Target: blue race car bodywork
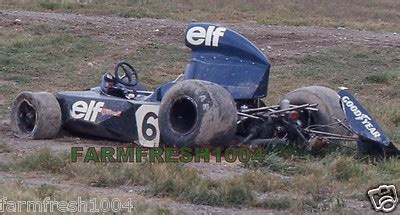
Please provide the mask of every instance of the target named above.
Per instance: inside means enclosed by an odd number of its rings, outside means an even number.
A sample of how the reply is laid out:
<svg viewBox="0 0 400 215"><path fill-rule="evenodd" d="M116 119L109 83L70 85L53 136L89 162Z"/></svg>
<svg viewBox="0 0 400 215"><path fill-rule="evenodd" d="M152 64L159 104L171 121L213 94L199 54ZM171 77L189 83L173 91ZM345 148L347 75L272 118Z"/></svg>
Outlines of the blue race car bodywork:
<svg viewBox="0 0 400 215"><path fill-rule="evenodd" d="M195 79L204 80L216 83L222 86L229 91L235 100L247 100L265 97L267 94L270 64L266 56L252 43L244 37L233 31L220 26L216 26L205 23L193 23L187 28L185 44L192 49L192 57L185 73L185 78L190 79Z"/></svg>
<svg viewBox="0 0 400 215"><path fill-rule="evenodd" d="M267 144L277 139L296 141L300 140L306 145L321 143L321 139L348 139L370 144L387 151L398 153L398 151L385 135L380 127L352 95L343 90L338 93L326 88L313 88L323 90L330 95L329 104L343 108L343 113L336 113L347 117L337 122L347 129L347 133L335 134L325 129L332 124L323 125L321 130L314 129L322 118L314 113L331 108L311 101L295 105L284 99L277 105L266 107L260 99L267 96L270 67L268 59L261 50L243 36L227 28L207 23L191 23L186 30L185 45L192 50L191 58L182 75L175 80L161 85L153 92L138 88L137 75L132 66L124 62L117 64L114 75L105 75L100 86L86 91L66 92L57 92L56 97L62 112L62 126L68 130L99 137L131 142L135 141L145 147L158 147L163 137L159 129L169 130L166 134L178 141L189 139L195 142L196 136L212 133L214 123L219 122L218 128L224 127L224 122L231 122L230 132L224 132L214 133L213 139L219 140L218 135L225 135L237 128L236 136L238 136L241 144ZM22 133L18 130L19 120L30 121L18 117L27 115L14 113L12 120L17 121L15 131ZM221 105L234 105L234 112L224 115L224 107L217 107ZM228 102L220 102L213 93L227 95ZM161 113L169 121L159 123ZM198 88L179 83L197 83ZM123 68L125 74L119 77L118 68ZM317 92L313 92L305 97L314 98ZM29 134L37 138L49 138L49 136L36 136ZM186 88L179 93L178 85ZM171 98L172 87L175 94L176 98ZM19 113L17 102L13 108ZM23 129L24 133L36 131ZM321 102L321 98L317 96L315 100ZM176 126L177 130L172 130L168 128ZM166 99L174 104L166 104ZM130 70L125 69L124 65L129 66ZM230 98L236 104L230 104ZM183 123L177 126L173 123ZM160 129L160 124L166 125ZM128 81L121 81L128 77ZM230 118L229 114L235 116Z"/></svg>
<svg viewBox="0 0 400 215"><path fill-rule="evenodd" d="M209 81L222 86L229 92L235 100L251 100L267 96L268 83L270 68L270 64L266 56L256 46L243 36L232 30L219 26L207 23L191 23L186 30L185 45L192 50L192 55L189 64L187 65L183 75L183 80L188 80L192 79ZM163 85L156 90L154 100L161 101L162 97L174 83L170 82Z"/></svg>

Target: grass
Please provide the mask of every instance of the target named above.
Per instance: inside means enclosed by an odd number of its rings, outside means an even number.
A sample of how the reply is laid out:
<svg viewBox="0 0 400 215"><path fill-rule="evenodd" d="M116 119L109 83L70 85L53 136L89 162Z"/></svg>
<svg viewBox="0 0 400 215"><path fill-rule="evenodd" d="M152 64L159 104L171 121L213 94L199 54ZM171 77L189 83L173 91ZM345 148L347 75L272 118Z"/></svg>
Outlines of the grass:
<svg viewBox="0 0 400 215"><path fill-rule="evenodd" d="M129 164L107 163L70 163L66 154L55 154L46 149L19 159L8 171L39 171L62 175L70 179L95 187L112 187L124 185L145 187L144 193L149 196L168 197L181 201L213 206L238 207L255 207L279 210L301 210L314 212L325 211L342 211L345 206L345 199L354 198L366 200L364 194L368 189L383 183L399 185L400 163L395 160L386 160L382 162L378 162L371 160L361 160L335 152L322 158L314 157L293 157L297 162L290 162L293 167L303 170L290 173L289 177L268 169L258 168L252 168L244 174L219 180L215 180L202 177L198 172L192 169L186 168L179 164L151 163L146 162ZM277 193L281 194L276 198L259 198L257 193ZM273 159L280 160L278 152Z"/></svg>
<svg viewBox="0 0 400 215"><path fill-rule="evenodd" d="M189 54L188 49L183 48L168 44L149 44L144 46L140 47L133 53L123 56L123 58L132 63L138 69L138 73L140 80L144 82L148 88L152 88L166 82L174 80L178 75L182 73L189 58Z"/></svg>
<svg viewBox="0 0 400 215"><path fill-rule="evenodd" d="M232 22L254 21L261 24L278 25L341 27L372 30L400 31L400 17L398 12L400 8L400 3L395 0L357 0L344 2L340 0L326 0L322 1L308 0L299 1L291 0L271 0L267 1L259 0L252 1L244 0L222 0L218 1L204 0L199 1L191 0L169 0L165 1L157 0L137 0L133 1L129 0L118 1L114 0L107 1L99 0L90 1L62 0L42 0L16 1L6 0L1 3L2 8L9 9L17 9L47 11L67 12L82 13L92 15L115 15L125 17L142 18L146 17L155 18L166 18L185 21Z"/></svg>
<svg viewBox="0 0 400 215"><path fill-rule="evenodd" d="M6 168L4 172L16 169L20 171L42 171L62 175L90 186L101 187L111 187L129 185L146 187L145 194L150 196L167 197L180 201L216 206L237 207L258 207L278 210L320 212L324 211L339 212L345 211L345 199L354 198L365 201L366 190L382 183L386 183L400 185L399 177L400 167L398 160L389 160L378 163L372 160L363 160L352 157L353 153L342 150L331 152L321 157L314 157L299 149L291 147L283 147L268 154L263 163L252 163L249 172L240 176L217 181L201 177L195 170L185 168L179 165L153 164L148 163L138 164L101 164L69 163L67 155L55 155L49 151L44 151L17 161L15 168ZM130 61L136 62L139 74L151 87L179 73L185 62L187 53L181 53L180 48L170 45L151 45L136 52L123 56ZM314 77L315 83L321 80L330 72L325 72L324 67L333 74L333 69L340 60L346 59L350 64L337 66L338 70L349 70L351 74L341 73L345 77L353 78L344 81L349 84L353 81L363 82L367 76L364 72L367 66L358 67L357 61L361 58L365 59L367 65L370 58L364 55L375 51L356 47L352 52L346 53L346 47L339 49L329 50L319 56L307 56L302 59L291 59L298 63L297 69L305 71L317 68L320 74L311 73L298 78L296 84L309 83L307 77ZM399 113L395 95L389 95L388 102L382 102L380 108L373 105L378 101L382 101L379 91L383 89L394 89L399 82L395 79L390 79L389 83L364 83L352 90L357 96L388 130L392 139L396 140L396 130L398 126L395 116ZM382 72L394 71L398 64L392 50L387 51L383 48L377 54L375 64ZM260 193L281 193L283 197L260 199L256 196ZM282 79L290 78L292 73L298 70L289 70L280 74ZM368 84L374 84L373 89L380 89L371 91L367 89ZM337 84L327 79L327 86L333 86ZM153 56L161 60L157 62L148 59ZM165 55L172 55L173 60L169 61ZM167 72L161 70L166 67L173 68ZM155 75L160 73L165 75L160 77ZM270 80L274 83L280 80ZM283 90L284 86L276 89ZM293 90L297 86L290 86Z"/></svg>
<svg viewBox="0 0 400 215"><path fill-rule="evenodd" d="M374 84L385 84L389 85L391 82L391 81L396 79L398 77L394 76L396 75L385 73L381 74L373 74L365 77L364 79L366 83Z"/></svg>
<svg viewBox="0 0 400 215"><path fill-rule="evenodd" d="M149 89L162 83L172 80L181 73L189 53L181 48L167 44L152 44L144 45L136 50L124 53L110 44L100 42L87 35L78 33L59 27L54 27L44 24L30 25L23 29L6 31L0 31L0 73L1 77L0 94L0 108L0 119L4 119L8 113L13 98L20 92L24 90L57 92L63 90L79 90L98 85L105 68L111 71L117 59L124 59L133 64L139 73L139 77ZM107 59L101 60L94 66L88 66L88 64L99 59ZM153 59L158 59L157 63Z"/></svg>
<svg viewBox="0 0 400 215"><path fill-rule="evenodd" d="M300 208L305 211L316 213L317 212L324 211L337 212L335 213L340 212L347 214L349 213L354 215L355 211L349 211L343 210L343 209L345 205L343 201L344 200L339 197L340 198L331 198L319 199L319 200L313 197L307 197L309 198L304 198L300 200L297 204L297 207Z"/></svg>
<svg viewBox="0 0 400 215"><path fill-rule="evenodd" d="M318 70L317 73L326 75L330 74L332 86L334 82L351 87L350 91L355 94L362 104L366 106L368 111L375 117L389 134L392 139L395 143L399 143L398 126L395 120L400 113L398 108L400 104L398 104L400 80L400 59L398 54L397 56L392 48L385 47L377 48L362 48L358 47L353 49L349 48L338 51L334 54L329 54L333 62L326 61L328 65L320 65L326 70ZM335 63L336 69L333 68ZM321 63L320 61L314 65ZM323 79L322 76L319 80Z"/></svg>
<svg viewBox="0 0 400 215"><path fill-rule="evenodd" d="M340 86L348 87L350 92L352 93L384 129L395 144L400 144L399 126L400 106L399 100L400 90L400 59L395 47L383 46L371 46L369 47L352 45L354 46L340 46L320 51L314 54L288 58L286 63L292 66L272 68L270 83L270 89L268 100L269 104L276 104L285 93L300 87L314 85L320 85L329 87L335 89Z"/></svg>
<svg viewBox="0 0 400 215"><path fill-rule="evenodd" d="M367 190L375 187L381 184L391 184L400 185L399 175L400 163L395 159L391 159L380 161L374 160L371 158L366 159L362 157L358 158L353 155L344 153L340 150L329 153L322 157L305 156L300 154L293 154L291 160L285 159L281 171L286 172L283 170L289 166L298 170L287 176L279 172L266 168L264 162L258 164L253 164L251 170L256 172L251 175L246 176L248 183L261 185L252 188L260 192L268 192L277 193L290 200L290 206L284 202L272 200L269 198L257 202L257 204L267 208L290 208L290 210L303 210L312 212L329 211L343 211L347 199L367 200L365 194ZM279 163L284 155L275 151L274 158L275 162ZM255 178L264 178L263 182L258 182Z"/></svg>
<svg viewBox="0 0 400 215"><path fill-rule="evenodd" d="M36 201L34 202L43 201L46 197L50 198L50 201L65 201L69 203L73 204L72 201L77 201L80 197L82 202L87 202L89 207L88 208L89 211L92 207L89 202L95 199L97 203L101 202L104 197L93 194L89 194L83 191L70 191L60 190L51 185L43 184L39 186L35 187L25 185L21 182L1 182L0 185L1 194L2 198L7 198L7 201ZM136 214L173 214L170 210L164 206L155 204L150 204L138 201L132 199L132 206L131 213ZM20 204L22 205L20 214L30 214L34 211L34 207L27 208L26 204ZM50 207L47 207L47 214L64 214L55 207L53 208L54 212L50 212ZM127 201L126 197L118 197L113 198L118 198L123 204ZM121 215L129 212L128 208L124 208L120 211ZM2 207L2 210L10 210L13 208L8 206L8 209ZM83 212L78 214L94 214L87 212ZM112 200L110 197L109 199L110 203ZM97 206L99 210L99 206L97 205Z"/></svg>
<svg viewBox="0 0 400 215"><path fill-rule="evenodd" d="M242 175L219 180L205 178L194 170L178 165L156 164L100 164L70 163L66 154L57 155L47 150L17 160L14 166L1 164L1 171L38 171L64 177L94 187L145 186L147 196L168 197L180 201L217 206L238 207L257 207L296 212L300 211L319 212L346 212L344 208L346 199L366 200L365 191L382 183L400 185L400 163L396 160L386 160L381 162L353 157L354 153L339 151L329 152L324 156L315 156L296 148L288 148L281 151L272 151L262 163L255 163ZM35 90L77 90L98 84L104 68L113 64L115 59L126 59L138 68L139 76L149 88L174 78L183 71L189 53L181 47L171 44L144 44L135 51L120 53L112 49L111 44L101 43L90 36L46 25L27 25L15 30L10 28L0 31L0 73L2 77L0 88L0 120L9 112L8 107L16 93L26 89ZM110 3L102 1L93 5L65 4L52 1L45 1L23 4L16 1L3 1L4 8L17 8L52 11L76 12L90 14L113 14L126 17L144 17L169 18L187 21L191 19L213 21L254 21L265 24L310 25L337 27L341 26L362 29L399 31L399 18L390 11L398 9L398 3L392 0L386 1L370 0L341 3L337 0L315 4L310 0L300 2L290 1L253 1L247 5L237 1L185 1L173 0L169 1L122 1ZM320 84L333 88L342 85L347 86L385 129L395 144L400 145L400 96L400 61L397 49L385 46L362 47L354 45L322 50L315 54L284 59L288 66L272 67L268 102L275 104L287 92L301 86ZM45 186L32 191L27 188L8 185L1 186L11 188L6 191L11 197L13 189L36 198L60 195L54 188ZM142 205L137 210L163 214L164 208ZM87 68L87 63L99 58L107 58L112 57L92 68ZM278 198L259 198L258 194L274 196L279 192ZM0 144L0 153L9 151L7 146ZM173 8L168 6L178 2L183 4ZM354 15L353 11L364 11L365 13ZM18 200L24 196L14 196ZM264 4L274 5L267 8ZM336 5L338 9L331 10Z"/></svg>
<svg viewBox="0 0 400 215"><path fill-rule="evenodd" d="M359 164L352 159L350 158L342 158L344 159L340 159L334 160L336 161L331 164L332 173L331 173L334 178L339 181L349 181L350 179L359 177L360 178L364 177L364 172Z"/></svg>
<svg viewBox="0 0 400 215"><path fill-rule="evenodd" d="M174 79L183 70L189 56L188 50L172 44L144 44L135 50L128 52L120 52L113 50L111 44L103 43L97 41L88 35L84 35L65 29L43 25L29 25L17 31L13 30L0 32L0 55L2 82L0 89L4 102L0 102L0 118L4 119L9 110L8 109L17 92L27 89L36 91L41 90L50 90L54 92L62 90L78 90L97 85L105 68L111 70L116 59L125 59L133 64L139 70L139 77L149 89L154 89L158 85ZM383 126L395 143L399 143L400 135L397 131L400 123L398 95L400 95L400 61L395 48L385 46L379 47L362 47L354 45L322 50L316 54L285 59L286 63L293 66L272 68L270 86L268 103L276 104L282 96L289 91L302 86L320 84L334 89L338 86L347 86L377 119ZM109 59L101 61L92 68L86 65L96 59Z"/></svg>
<svg viewBox="0 0 400 215"><path fill-rule="evenodd" d="M252 169L257 169L264 168L272 172L275 172L284 175L291 175L302 170L295 167L287 160L280 156L275 152L271 152L273 153L267 153L264 157L264 159L260 162L256 161L252 161L243 165L246 167L250 167Z"/></svg>
<svg viewBox="0 0 400 215"><path fill-rule="evenodd" d="M11 153L13 150L11 147L4 142L2 141L0 141L0 153Z"/></svg>
<svg viewBox="0 0 400 215"><path fill-rule="evenodd" d="M105 49L104 45L83 34L77 34L65 29L54 27L44 24L38 25L30 25L23 30L13 29L8 31L4 30L0 31L0 74L1 78L0 95L0 100L6 101L0 103L0 119L5 118L13 98L20 92L24 90L31 90L38 91L42 90L55 92L61 89L81 89L86 88L88 84L95 84L93 76L98 76L98 71L86 65L96 56L100 55ZM80 78L65 78L74 76Z"/></svg>
<svg viewBox="0 0 400 215"><path fill-rule="evenodd" d="M61 154L57 156L54 156L52 152L48 149L47 148L34 155L28 155L25 157L21 159L16 162L15 166L22 170L37 171L47 171L53 173L57 173L61 172L65 168L67 163L68 163L68 154L66 153Z"/></svg>
<svg viewBox="0 0 400 215"><path fill-rule="evenodd" d="M275 210L286 210L291 208L292 206L292 202L289 198L285 197L280 197L276 198L272 198L263 200L256 203L256 206L262 208L270 209Z"/></svg>
<svg viewBox="0 0 400 215"><path fill-rule="evenodd" d="M69 72L77 69L76 64L81 64L91 58L102 49L102 46L94 41L89 37L85 35L76 35L66 32L53 32L58 29L52 29L46 25L37 25L22 34L18 32L6 32L2 31L0 35L1 40L0 57L0 63L2 67L0 74L5 81L13 81L20 85L28 84L36 80L47 81L57 81L57 77L64 75L66 76Z"/></svg>
<svg viewBox="0 0 400 215"><path fill-rule="evenodd" d="M295 60L296 63L302 66L293 72L297 75L303 76L317 80L326 79L327 75L331 75L329 81L333 83L348 84L352 84L358 86L364 84L378 84L395 85L398 81L397 79L400 75L400 59L395 50L397 48L383 47L376 48L372 47L339 47L321 51L323 52L313 55L309 55Z"/></svg>
<svg viewBox="0 0 400 215"><path fill-rule="evenodd" d="M250 186L242 181L233 179L228 179L221 181L214 181L200 177L196 171L185 168L179 165L143 163L137 164L133 164L71 163L68 160L68 155L51 153L49 149L44 149L36 153L29 155L16 161L12 169L23 171L41 171L65 175L70 178L74 178L88 185L98 187L111 187L123 185L137 185L148 186L146 193L151 196L167 196L197 204L201 204L223 206L248 206L252 204L254 199L254 193Z"/></svg>

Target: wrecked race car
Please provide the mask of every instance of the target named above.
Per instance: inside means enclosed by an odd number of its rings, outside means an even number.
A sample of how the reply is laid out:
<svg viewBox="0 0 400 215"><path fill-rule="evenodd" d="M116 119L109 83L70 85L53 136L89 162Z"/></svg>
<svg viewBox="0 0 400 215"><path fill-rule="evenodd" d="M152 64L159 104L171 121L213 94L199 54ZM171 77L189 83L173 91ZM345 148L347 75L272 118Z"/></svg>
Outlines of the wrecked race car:
<svg viewBox="0 0 400 215"><path fill-rule="evenodd" d="M220 26L207 23L191 23L186 30L185 43L192 51L191 59L181 75L174 80L160 85L153 91L147 91L138 78L135 68L127 62L119 62L112 73L105 73L100 86L83 91L67 91L54 94L43 92L22 92L15 100L12 107L11 122L14 135L21 138L44 139L55 138L61 128L77 133L127 142L136 142L143 147L173 146L177 147L190 146L228 146L232 144L251 145L266 145L280 140L300 143L310 149L319 149L332 140L356 141L360 152L370 152L388 155L397 154L398 150L390 141L380 127L353 96L343 88L338 92L322 86L314 86L299 88L283 96L279 104L267 107L263 101L267 94L270 68L270 64L263 52L247 39L234 31Z"/></svg>

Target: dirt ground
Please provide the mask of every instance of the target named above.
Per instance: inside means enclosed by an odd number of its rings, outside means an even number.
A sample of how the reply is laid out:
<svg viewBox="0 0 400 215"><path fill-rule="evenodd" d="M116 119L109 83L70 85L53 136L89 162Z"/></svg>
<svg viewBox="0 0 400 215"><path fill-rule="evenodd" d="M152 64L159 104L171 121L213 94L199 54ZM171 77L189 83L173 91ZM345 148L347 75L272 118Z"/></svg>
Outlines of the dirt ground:
<svg viewBox="0 0 400 215"><path fill-rule="evenodd" d="M47 24L67 28L74 32L87 34L103 42L111 43L122 52L135 49L144 44L174 44L180 47L184 47L183 41L185 28L187 23L163 19L143 19L123 18L107 16L88 16L69 14L20 11L0 11L0 30L5 31L18 28L22 26L36 24ZM316 53L324 49L352 44L378 47L383 46L400 48L400 34L363 31L340 28L300 27L274 26L260 25L250 22L237 24L223 23L226 27L230 27L242 33L252 41L266 53L275 68L288 64L288 58ZM198 205L175 201L169 198L147 197L141 194L140 187L133 187L125 186L114 188L103 188L91 187L60 177L32 172L28 173L13 173L0 171L0 181L21 181L25 184L34 187L49 183L59 189L73 191L80 193L95 193L100 195L129 197L152 204L164 205L174 212L178 212L202 214L272 214L287 213L274 210L235 208L227 208ZM66 135L54 140L47 140L29 141L14 138L11 134L8 119L0 123L0 139L12 149L12 153L0 153L0 163L6 164L13 161L13 159L46 147L54 151L69 151L71 146L114 146L120 144L115 142L94 140ZM218 164L193 163L189 166L198 170L204 176L216 179L229 175L240 174L246 170L235 164L222 163ZM358 208L362 214L372 213L368 201L360 201L352 200L348 207ZM16 19L22 20L18 25L13 24Z"/></svg>
<svg viewBox="0 0 400 215"><path fill-rule="evenodd" d="M79 32L86 33L102 41L113 43L122 49L134 49L138 44L149 43L169 43L178 44L184 46L182 42L187 23L163 19L150 19L146 18L140 19L103 16L87 16L71 14L47 13L23 11L1 11L1 28L8 28L16 19L20 19L23 24L39 24L44 23L59 26L63 26L75 32ZM276 26L259 25L251 22L236 24L223 23L225 27L230 27L241 33L256 44L260 48L267 53L274 66L278 66L284 62L284 58L305 54L309 54L328 47L337 46L341 44L356 44L397 47L400 48L400 35L389 32L377 32L363 31L341 28L334 29L330 28L310 27Z"/></svg>

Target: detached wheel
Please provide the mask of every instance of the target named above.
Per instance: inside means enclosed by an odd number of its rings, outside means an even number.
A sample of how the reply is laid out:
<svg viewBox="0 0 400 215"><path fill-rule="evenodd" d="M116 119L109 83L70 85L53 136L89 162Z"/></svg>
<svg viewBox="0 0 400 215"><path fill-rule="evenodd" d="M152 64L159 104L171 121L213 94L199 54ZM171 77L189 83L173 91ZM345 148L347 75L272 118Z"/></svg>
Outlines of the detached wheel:
<svg viewBox="0 0 400 215"><path fill-rule="evenodd" d="M342 108L340 104L340 96L333 90L329 88L320 86L311 86L307 87L300 88L288 93L283 97L289 100L291 104L295 105L310 104L318 104L316 112L311 112L312 116L308 116L303 115L303 121L307 122L309 117L310 121L310 125L330 125L330 126L318 128L315 130L319 130L344 135L349 132L343 128L337 123L336 118L343 122L345 121L345 117Z"/></svg>
<svg viewBox="0 0 400 215"><path fill-rule="evenodd" d="M161 136L166 145L179 147L188 146L213 146L229 144L233 137L236 131L237 115L237 110L234 102L229 92L217 84L205 81L195 80L185 80L177 83L167 91L161 102L159 113L159 124Z"/></svg>
<svg viewBox="0 0 400 215"><path fill-rule="evenodd" d="M17 96L12 106L11 119L11 125L13 133L16 137L31 139L50 139L56 137L60 129L62 122L61 110L58 102L53 94L46 92L40 92L36 93L30 92L23 92Z"/></svg>

